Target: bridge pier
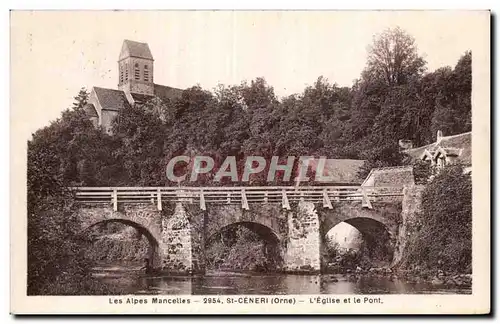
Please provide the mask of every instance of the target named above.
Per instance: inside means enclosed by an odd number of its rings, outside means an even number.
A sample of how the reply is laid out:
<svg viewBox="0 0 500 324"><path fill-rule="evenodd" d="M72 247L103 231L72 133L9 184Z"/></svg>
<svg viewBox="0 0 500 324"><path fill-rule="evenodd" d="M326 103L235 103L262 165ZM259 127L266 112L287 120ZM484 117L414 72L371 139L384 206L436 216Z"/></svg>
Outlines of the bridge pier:
<svg viewBox="0 0 500 324"><path fill-rule="evenodd" d="M161 231L161 247L160 256L162 260L160 270L167 273L178 274L193 274L205 272L203 252L202 246L204 238L203 223L203 215L192 215L192 210L186 205L178 201L172 208L163 208Z"/></svg>
<svg viewBox="0 0 500 324"><path fill-rule="evenodd" d="M180 203L176 203L173 214L169 215L164 214L162 218L161 237L161 255L162 259L161 270L173 273L192 273L192 258L191 227L185 207Z"/></svg>
<svg viewBox="0 0 500 324"><path fill-rule="evenodd" d="M310 202L299 202L297 208L288 212L287 218L288 224L288 235L284 261L284 271L298 273L315 273L320 272L320 249L321 245L320 228L320 222L314 204Z"/></svg>
<svg viewBox="0 0 500 324"><path fill-rule="evenodd" d="M167 273L190 274L205 272L205 240L228 226L243 226L257 233L272 245L265 248L265 254L277 256L276 268L285 272L302 273L317 273L321 271L321 244L329 229L344 221L377 238L381 229L389 233L391 244L397 243L395 262L400 259L416 213L417 205L412 202L412 191L404 190L403 216L401 216L401 202L403 194L400 189L376 187L369 190L349 187L298 187L196 188L101 188L76 188L76 200L82 204L77 213L84 229L102 222L120 222L134 227L146 236L151 246L149 257L156 269ZM322 203L323 208L316 209Z"/></svg>
<svg viewBox="0 0 500 324"><path fill-rule="evenodd" d="M396 244L392 266L397 266L402 260L405 253L407 243L409 239L414 233L417 226L419 213L421 209L422 199L422 194L425 187L422 185L405 186L403 193L404 192L402 203L402 207L401 216L402 220L397 238L395 240Z"/></svg>

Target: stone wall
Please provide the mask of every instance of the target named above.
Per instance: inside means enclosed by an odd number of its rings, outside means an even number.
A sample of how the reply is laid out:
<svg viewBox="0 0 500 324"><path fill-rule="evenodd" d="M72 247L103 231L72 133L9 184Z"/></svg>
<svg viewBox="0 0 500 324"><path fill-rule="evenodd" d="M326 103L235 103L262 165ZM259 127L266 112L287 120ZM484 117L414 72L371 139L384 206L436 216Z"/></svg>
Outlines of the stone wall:
<svg viewBox="0 0 500 324"><path fill-rule="evenodd" d="M206 212L201 210L198 205L184 205L187 215L190 226L191 246L191 253L192 273L205 273L205 224Z"/></svg>
<svg viewBox="0 0 500 324"><path fill-rule="evenodd" d="M101 125L106 129L104 129L108 134L112 134L112 125L113 121L117 118L118 114L118 111L108 110L102 110L101 112L101 116L100 125Z"/></svg>
<svg viewBox="0 0 500 324"><path fill-rule="evenodd" d="M288 227L288 232L285 256L284 261L284 271L289 272L320 272L320 251L321 247L320 230L320 224L317 212L314 204L306 202L299 202L297 206L287 213Z"/></svg>
<svg viewBox="0 0 500 324"><path fill-rule="evenodd" d="M422 194L424 189L424 185L413 185L404 187L404 196L403 198L401 216L402 222L399 230L393 263L393 267L399 264L403 257L408 239L414 233L420 210L421 212Z"/></svg>
<svg viewBox="0 0 500 324"><path fill-rule="evenodd" d="M173 213L171 208L164 210L161 229L162 231L161 236L163 244L161 254L163 259L162 262L162 270L172 273L191 273L193 269L192 258L191 227L186 209L181 203L177 203L173 209Z"/></svg>

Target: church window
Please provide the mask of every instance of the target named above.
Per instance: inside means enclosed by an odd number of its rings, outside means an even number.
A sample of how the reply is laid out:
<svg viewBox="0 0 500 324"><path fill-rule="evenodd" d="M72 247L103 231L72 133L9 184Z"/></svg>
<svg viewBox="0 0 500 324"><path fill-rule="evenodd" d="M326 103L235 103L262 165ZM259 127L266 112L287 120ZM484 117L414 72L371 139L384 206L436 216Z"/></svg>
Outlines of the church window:
<svg viewBox="0 0 500 324"><path fill-rule="evenodd" d="M149 81L149 74L148 65L144 65L144 81L147 82Z"/></svg>
<svg viewBox="0 0 500 324"><path fill-rule="evenodd" d="M140 80L140 75L139 64L137 63L135 63L134 72L134 76L135 80Z"/></svg>
<svg viewBox="0 0 500 324"><path fill-rule="evenodd" d="M125 63L125 81L128 81L128 63Z"/></svg>
<svg viewBox="0 0 500 324"><path fill-rule="evenodd" d="M120 83L123 83L124 81L124 77L123 64L120 64Z"/></svg>

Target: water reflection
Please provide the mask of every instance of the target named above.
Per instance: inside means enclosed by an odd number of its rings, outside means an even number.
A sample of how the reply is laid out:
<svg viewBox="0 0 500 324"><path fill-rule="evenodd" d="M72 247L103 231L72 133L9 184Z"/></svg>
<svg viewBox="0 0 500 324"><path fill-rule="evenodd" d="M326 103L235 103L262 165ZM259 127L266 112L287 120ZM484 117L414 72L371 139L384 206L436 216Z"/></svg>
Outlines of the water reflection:
<svg viewBox="0 0 500 324"><path fill-rule="evenodd" d="M214 295L257 294L268 295L291 294L435 294L471 294L471 287L464 287L434 286L427 283L408 283L398 279L392 279L384 277L364 277L354 278L341 275L304 275L264 274L218 273L210 275L196 277L166 276L147 276L136 270L125 270L115 267L114 270L104 269L96 269L93 275L109 287L115 288L123 294L197 295Z"/></svg>

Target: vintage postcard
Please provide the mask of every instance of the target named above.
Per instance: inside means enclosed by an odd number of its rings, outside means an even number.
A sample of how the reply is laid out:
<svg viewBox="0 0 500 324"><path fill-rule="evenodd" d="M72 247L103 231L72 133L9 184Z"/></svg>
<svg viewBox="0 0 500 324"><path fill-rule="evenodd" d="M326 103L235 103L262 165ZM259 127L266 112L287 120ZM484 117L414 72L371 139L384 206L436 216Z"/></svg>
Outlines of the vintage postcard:
<svg viewBox="0 0 500 324"><path fill-rule="evenodd" d="M18 314L489 314L490 310L490 43L490 11L41 11L15 10L10 13L11 95L11 313Z"/></svg>

